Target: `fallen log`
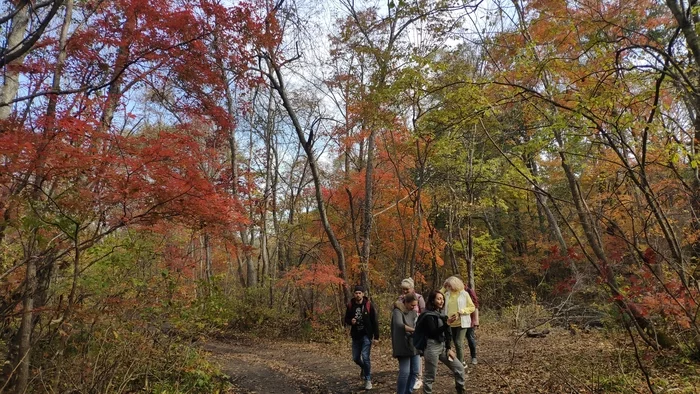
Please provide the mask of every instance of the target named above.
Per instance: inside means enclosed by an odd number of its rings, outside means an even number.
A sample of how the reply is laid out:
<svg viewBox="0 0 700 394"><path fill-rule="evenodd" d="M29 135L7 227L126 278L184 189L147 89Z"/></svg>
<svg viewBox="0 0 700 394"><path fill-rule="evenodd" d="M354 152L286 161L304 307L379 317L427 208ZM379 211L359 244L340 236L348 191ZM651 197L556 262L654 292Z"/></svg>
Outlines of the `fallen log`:
<svg viewBox="0 0 700 394"><path fill-rule="evenodd" d="M545 329L541 331L537 331L537 330L532 329L527 331L526 331L525 335L530 338L543 338L547 336L550 332L550 330L549 329Z"/></svg>

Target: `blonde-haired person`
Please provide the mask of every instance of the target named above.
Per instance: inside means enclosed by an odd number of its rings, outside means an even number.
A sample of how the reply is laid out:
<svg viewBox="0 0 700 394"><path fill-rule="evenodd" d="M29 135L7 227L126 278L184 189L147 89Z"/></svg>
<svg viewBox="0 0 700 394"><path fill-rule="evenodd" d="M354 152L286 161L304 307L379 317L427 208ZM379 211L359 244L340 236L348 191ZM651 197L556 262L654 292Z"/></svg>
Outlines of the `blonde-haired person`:
<svg viewBox="0 0 700 394"><path fill-rule="evenodd" d="M397 302L403 303L406 296L413 295L417 301L417 303L414 308L414 310L418 316L425 311L426 304L424 299L421 294L415 292L415 284L413 279L409 277L401 281L401 290L402 294L398 298ZM422 365L423 364L419 363L418 368L418 374L413 387L413 390L417 390L421 388L423 384L423 370Z"/></svg>
<svg viewBox="0 0 700 394"><path fill-rule="evenodd" d="M472 326L471 315L476 309L474 304L461 279L456 276L451 276L445 280L443 286L445 298L444 313L449 317L457 316L450 324L451 333L454 341L457 359L465 366L464 353L464 345L467 329Z"/></svg>
<svg viewBox="0 0 700 394"><path fill-rule="evenodd" d="M401 290L402 294L399 296L398 301L403 302L404 297L408 294L414 295L418 303L414 309L418 314L422 313L425 309L425 301L421 294L415 292L415 285L413 279L409 277L401 281Z"/></svg>

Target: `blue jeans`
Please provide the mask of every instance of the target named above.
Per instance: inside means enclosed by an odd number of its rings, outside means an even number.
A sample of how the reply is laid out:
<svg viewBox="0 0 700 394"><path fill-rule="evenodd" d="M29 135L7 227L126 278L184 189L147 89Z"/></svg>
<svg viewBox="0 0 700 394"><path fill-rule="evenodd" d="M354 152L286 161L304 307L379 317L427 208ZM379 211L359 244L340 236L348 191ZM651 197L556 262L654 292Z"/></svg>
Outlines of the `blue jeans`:
<svg viewBox="0 0 700 394"><path fill-rule="evenodd" d="M414 356L398 357L399 367L399 371L397 381L397 394L410 394L416 381L420 368L420 356L416 355Z"/></svg>
<svg viewBox="0 0 700 394"><path fill-rule="evenodd" d="M361 375L364 380L371 381L371 368L370 355L372 340L366 335L358 339L352 338L352 351L353 361L362 368Z"/></svg>
<svg viewBox="0 0 700 394"><path fill-rule="evenodd" d="M471 328L467 328L467 331L466 336L470 352L470 355L472 359L477 357L476 356L477 352L476 351L477 342L476 341L475 328L473 327L469 327Z"/></svg>

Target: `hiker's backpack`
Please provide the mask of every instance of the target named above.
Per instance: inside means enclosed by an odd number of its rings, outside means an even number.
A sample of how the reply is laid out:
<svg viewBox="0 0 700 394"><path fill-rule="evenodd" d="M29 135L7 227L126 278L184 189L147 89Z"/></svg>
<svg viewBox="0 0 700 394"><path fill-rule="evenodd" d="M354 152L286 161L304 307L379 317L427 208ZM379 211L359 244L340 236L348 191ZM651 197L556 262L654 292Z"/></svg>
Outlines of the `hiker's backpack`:
<svg viewBox="0 0 700 394"><path fill-rule="evenodd" d="M418 318L416 322L415 329L412 336L413 345L418 351L423 352L427 345L427 338L426 334L425 321L427 316L439 316L434 312L429 311L421 314Z"/></svg>
<svg viewBox="0 0 700 394"><path fill-rule="evenodd" d="M368 299L366 303L363 304L363 308L366 313L369 314L371 311L371 301ZM352 308L353 304L352 299L347 305L348 310L349 309Z"/></svg>

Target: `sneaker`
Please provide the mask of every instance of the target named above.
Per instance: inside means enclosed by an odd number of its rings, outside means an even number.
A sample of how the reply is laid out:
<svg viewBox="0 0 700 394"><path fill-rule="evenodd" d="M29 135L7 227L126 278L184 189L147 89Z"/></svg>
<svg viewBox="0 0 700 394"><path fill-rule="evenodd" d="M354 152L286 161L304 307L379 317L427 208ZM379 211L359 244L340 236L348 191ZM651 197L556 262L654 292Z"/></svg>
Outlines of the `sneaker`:
<svg viewBox="0 0 700 394"><path fill-rule="evenodd" d="M471 363L472 365L476 365L478 364L477 359L476 357L475 357L471 359Z"/></svg>
<svg viewBox="0 0 700 394"><path fill-rule="evenodd" d="M465 360L464 362L462 362L463 367L466 369L468 364L467 363Z"/></svg>
<svg viewBox="0 0 700 394"><path fill-rule="evenodd" d="M421 379L417 379L413 387L413 389L414 391L420 389L423 385L423 383Z"/></svg>
<svg viewBox="0 0 700 394"><path fill-rule="evenodd" d="M371 390L372 388L372 382L370 380L366 380L365 382L364 389L367 390Z"/></svg>

